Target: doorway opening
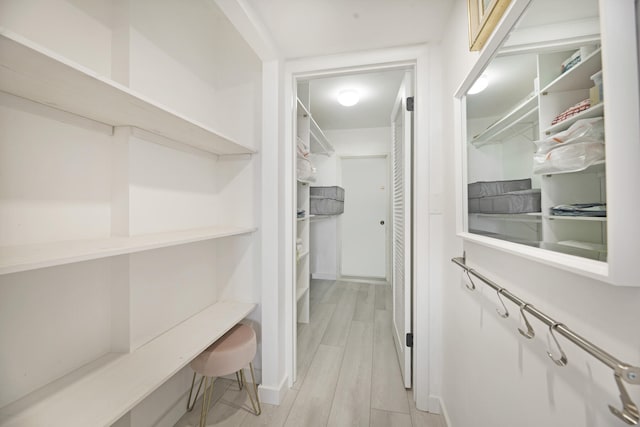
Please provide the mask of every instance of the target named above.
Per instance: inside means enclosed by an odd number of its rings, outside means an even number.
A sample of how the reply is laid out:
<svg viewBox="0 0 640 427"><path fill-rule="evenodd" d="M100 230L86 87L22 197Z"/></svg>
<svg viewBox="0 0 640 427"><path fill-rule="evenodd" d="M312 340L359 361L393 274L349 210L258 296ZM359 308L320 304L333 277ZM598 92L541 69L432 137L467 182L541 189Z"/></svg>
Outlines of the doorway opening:
<svg viewBox="0 0 640 427"><path fill-rule="evenodd" d="M349 313L331 312L332 320L324 323L323 337L309 338L307 329L318 333L319 326L314 326L314 317L331 310L319 306L335 286L343 290L343 303L356 311L360 299L373 294L376 308L385 304L389 309L390 337L393 341L402 387L412 387L412 354L411 347L413 294L412 247L413 92L415 76L415 64L404 64L357 70L327 72L294 76L293 96L296 101L293 119L295 186L293 201L296 211L293 227L293 242L292 333L291 386L305 377L310 364L309 357L324 340L332 341L339 334L332 329L335 316L348 317ZM357 103L350 107L338 104L338 96L346 92L358 97ZM373 292L361 285L378 286Z"/></svg>

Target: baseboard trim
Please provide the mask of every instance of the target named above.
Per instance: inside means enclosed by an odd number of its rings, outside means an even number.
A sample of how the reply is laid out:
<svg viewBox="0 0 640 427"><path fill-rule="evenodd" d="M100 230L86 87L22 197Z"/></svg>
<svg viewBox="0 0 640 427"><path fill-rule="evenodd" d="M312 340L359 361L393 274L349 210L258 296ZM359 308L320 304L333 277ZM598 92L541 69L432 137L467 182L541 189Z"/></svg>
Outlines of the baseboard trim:
<svg viewBox="0 0 640 427"><path fill-rule="evenodd" d="M312 279L327 280L337 280L337 278L336 274L328 273L312 273L311 276Z"/></svg>
<svg viewBox="0 0 640 427"><path fill-rule="evenodd" d="M353 276L340 276L337 280L353 282L360 283L366 283L380 285L389 285L390 283L384 278L369 277Z"/></svg>
<svg viewBox="0 0 640 427"><path fill-rule="evenodd" d="M430 396L429 395L427 404L428 406L428 412L439 414L442 414L442 410L441 401L439 397L437 396Z"/></svg>
<svg viewBox="0 0 640 427"><path fill-rule="evenodd" d="M285 375L280 382L280 384L274 387L272 386L260 385L258 389L261 402L274 405L279 405L284 398L284 396L288 390L288 387L286 386L288 378Z"/></svg>
<svg viewBox="0 0 640 427"><path fill-rule="evenodd" d="M444 402L441 398L436 398L441 409L441 415L444 417L446 424L447 427L453 427L453 425L451 422L446 406Z"/></svg>

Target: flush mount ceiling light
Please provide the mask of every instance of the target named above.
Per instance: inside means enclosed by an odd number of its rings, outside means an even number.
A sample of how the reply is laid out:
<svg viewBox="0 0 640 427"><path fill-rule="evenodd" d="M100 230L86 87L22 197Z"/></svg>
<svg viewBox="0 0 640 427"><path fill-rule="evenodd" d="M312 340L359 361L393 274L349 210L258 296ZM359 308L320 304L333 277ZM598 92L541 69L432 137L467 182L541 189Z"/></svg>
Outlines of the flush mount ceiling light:
<svg viewBox="0 0 640 427"><path fill-rule="evenodd" d="M337 99L341 105L349 107L354 105L359 102L359 94L356 90L352 89L341 90L338 94Z"/></svg>
<svg viewBox="0 0 640 427"><path fill-rule="evenodd" d="M473 95L481 92L487 88L489 82L487 76L484 74L478 78L469 90L468 93L469 95Z"/></svg>

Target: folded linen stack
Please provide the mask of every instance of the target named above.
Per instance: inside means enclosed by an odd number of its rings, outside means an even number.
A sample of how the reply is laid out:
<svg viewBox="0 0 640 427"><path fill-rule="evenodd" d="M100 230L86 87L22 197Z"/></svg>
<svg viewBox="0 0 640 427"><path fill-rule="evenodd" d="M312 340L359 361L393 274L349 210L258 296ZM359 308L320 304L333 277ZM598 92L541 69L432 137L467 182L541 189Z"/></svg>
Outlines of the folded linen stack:
<svg viewBox="0 0 640 427"><path fill-rule="evenodd" d="M550 136L542 140L536 141L537 150L533 157L533 173L538 174L563 173L581 171L596 163L605 160L604 121L602 117L595 118L578 120L566 130Z"/></svg>
<svg viewBox="0 0 640 427"><path fill-rule="evenodd" d="M590 99L586 99L581 101L567 109L554 118L550 125L554 125L576 115L577 114L590 108L591 107L591 103Z"/></svg>
<svg viewBox="0 0 640 427"><path fill-rule="evenodd" d="M558 216L573 216L596 217L606 217L606 204L602 203L582 203L578 204L557 205L551 208L551 215Z"/></svg>

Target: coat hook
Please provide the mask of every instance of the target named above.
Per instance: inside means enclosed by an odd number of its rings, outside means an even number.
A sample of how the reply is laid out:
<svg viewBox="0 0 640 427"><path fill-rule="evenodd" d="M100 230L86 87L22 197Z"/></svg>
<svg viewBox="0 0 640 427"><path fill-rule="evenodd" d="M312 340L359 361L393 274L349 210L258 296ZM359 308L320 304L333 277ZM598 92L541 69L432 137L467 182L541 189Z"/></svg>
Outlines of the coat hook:
<svg viewBox="0 0 640 427"><path fill-rule="evenodd" d="M622 402L623 406L621 410L609 404L610 411L616 416L630 425L637 425L640 421L640 413L637 406L631 399L622 381L621 377L618 373L614 373L614 377L620 393L620 398Z"/></svg>
<svg viewBox="0 0 640 427"><path fill-rule="evenodd" d="M470 269L468 269L466 270L465 271L471 285L470 287L468 283L465 284L466 288L472 291L476 289L476 286L471 277L470 273Z"/></svg>
<svg viewBox="0 0 640 427"><path fill-rule="evenodd" d="M525 314L525 308L530 305L528 303L524 303L520 306L520 310L521 318L523 319L527 329L526 333L522 328L518 328L518 330L522 336L527 337L525 338L531 339L535 336L535 332L529 321Z"/></svg>
<svg viewBox="0 0 640 427"><path fill-rule="evenodd" d="M509 312L503 300L501 295L505 288L501 288L497 291L497 295L499 300L502 305L503 309L503 311L500 310L500 308L496 308L496 312L503 318L505 318L509 317Z"/></svg>
<svg viewBox="0 0 640 427"><path fill-rule="evenodd" d="M555 342L557 348L561 356L559 359L556 359L551 352L552 351L547 351L548 356L553 360L556 365L561 366L566 366L568 360L557 339L554 333L554 329L563 324L555 323L551 325L550 324L549 329L551 336Z"/></svg>

